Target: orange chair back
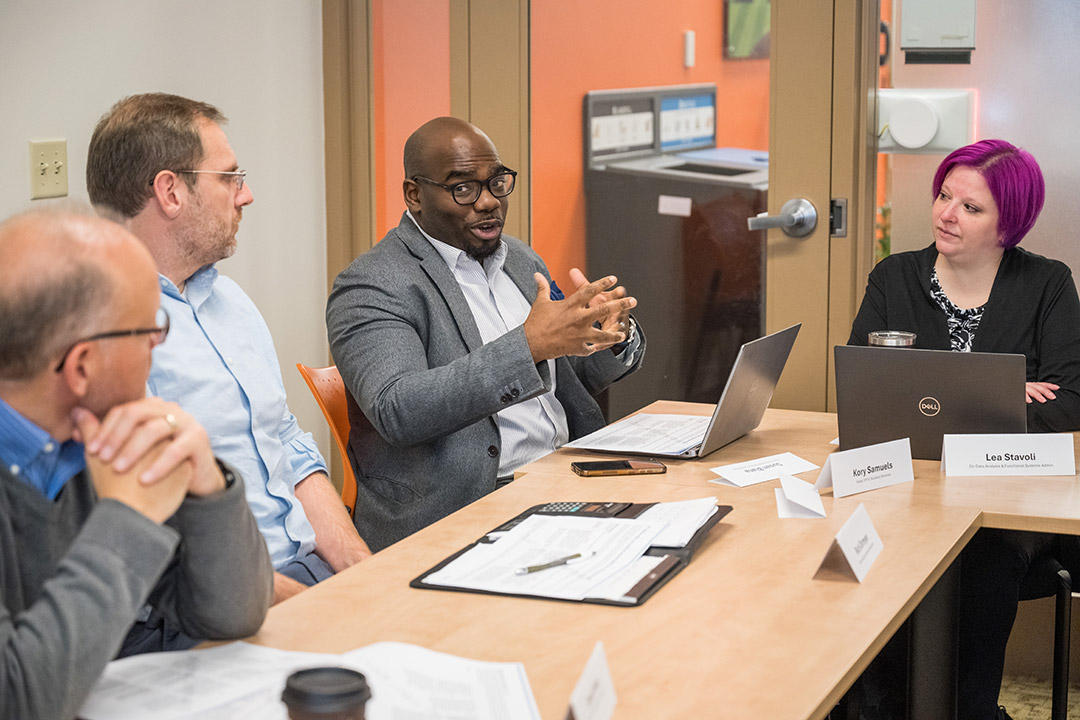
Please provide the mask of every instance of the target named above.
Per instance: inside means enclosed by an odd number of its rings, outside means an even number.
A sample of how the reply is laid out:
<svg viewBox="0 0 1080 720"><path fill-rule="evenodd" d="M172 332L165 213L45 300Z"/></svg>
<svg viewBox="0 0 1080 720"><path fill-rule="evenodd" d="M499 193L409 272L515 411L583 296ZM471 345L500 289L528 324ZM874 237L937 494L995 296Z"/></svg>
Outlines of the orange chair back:
<svg viewBox="0 0 1080 720"><path fill-rule="evenodd" d="M341 455L344 474L342 488L342 499L351 516L355 516L355 508L357 497L356 481L347 452L348 441L351 427L348 415L348 395L336 366L332 365L324 368L314 368L298 363L296 367L304 379L323 413L333 435Z"/></svg>

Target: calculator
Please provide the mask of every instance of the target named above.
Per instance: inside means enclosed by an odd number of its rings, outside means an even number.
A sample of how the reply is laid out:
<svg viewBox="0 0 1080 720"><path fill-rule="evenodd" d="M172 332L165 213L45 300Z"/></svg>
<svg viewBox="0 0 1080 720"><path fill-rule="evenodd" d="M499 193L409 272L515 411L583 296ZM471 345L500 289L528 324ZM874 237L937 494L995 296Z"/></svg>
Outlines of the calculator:
<svg viewBox="0 0 1080 720"><path fill-rule="evenodd" d="M614 517L631 505L629 503L609 502L590 502L579 501L575 502L552 502L530 508L531 514L576 515L595 517Z"/></svg>
<svg viewBox="0 0 1080 720"><path fill-rule="evenodd" d="M591 517L617 517L621 515L631 517L635 516L654 503L637 505L630 503L616 502L565 501L563 502L552 502L532 507L488 533L488 537L492 539L510 530L520 523L527 517L534 514L555 515L565 515Z"/></svg>

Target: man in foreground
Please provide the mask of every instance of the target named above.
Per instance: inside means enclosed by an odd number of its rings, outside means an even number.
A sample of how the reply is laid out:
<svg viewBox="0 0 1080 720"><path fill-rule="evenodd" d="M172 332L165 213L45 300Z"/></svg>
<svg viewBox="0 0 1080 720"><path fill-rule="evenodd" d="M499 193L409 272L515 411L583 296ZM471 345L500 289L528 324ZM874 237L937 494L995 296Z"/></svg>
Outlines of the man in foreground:
<svg viewBox="0 0 1080 720"><path fill-rule="evenodd" d="M0 498L0 718L73 718L107 663L118 655L189 647L198 640L248 636L258 630L271 600L271 570L267 551L244 499L243 482L214 458L205 431L176 405L144 396L152 346L165 340L169 323L160 310L154 262L134 237L120 226L100 218L32 212L0 224Z"/></svg>

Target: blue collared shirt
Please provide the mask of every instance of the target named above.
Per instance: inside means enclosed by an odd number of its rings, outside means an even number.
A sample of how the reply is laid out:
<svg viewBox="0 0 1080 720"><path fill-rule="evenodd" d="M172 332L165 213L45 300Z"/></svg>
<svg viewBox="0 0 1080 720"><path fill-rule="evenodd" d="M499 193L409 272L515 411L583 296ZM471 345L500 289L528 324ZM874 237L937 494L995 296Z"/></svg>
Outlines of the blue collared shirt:
<svg viewBox="0 0 1080 720"><path fill-rule="evenodd" d="M254 304L236 283L208 265L188 279L183 295L169 279L159 275L163 305L169 314L171 325L167 341L154 349L152 370L148 381L149 393L178 403L201 423L208 432L215 455L236 468L244 479L248 502L267 544L274 567L278 568L315 548L315 534L295 493L295 486L313 472L326 470L325 463L311 435L302 431L288 408L278 360L268 328Z"/></svg>
<svg viewBox="0 0 1080 720"><path fill-rule="evenodd" d="M60 442L51 437L47 432L24 417L0 398L0 458L12 474L38 490L50 500L54 500L69 480L85 468L85 457L82 444L71 440Z"/></svg>

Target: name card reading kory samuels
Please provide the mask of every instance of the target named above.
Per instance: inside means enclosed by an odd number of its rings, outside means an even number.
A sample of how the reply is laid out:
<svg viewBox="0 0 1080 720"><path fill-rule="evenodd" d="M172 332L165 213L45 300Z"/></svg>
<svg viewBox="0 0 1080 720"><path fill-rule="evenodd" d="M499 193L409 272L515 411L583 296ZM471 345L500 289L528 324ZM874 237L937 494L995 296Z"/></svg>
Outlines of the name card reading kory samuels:
<svg viewBox="0 0 1080 720"><path fill-rule="evenodd" d="M1029 434L970 434L944 435L941 467L947 476L1040 476L1075 475L1074 439L1072 433L1033 433Z"/></svg>
<svg viewBox="0 0 1080 720"><path fill-rule="evenodd" d="M815 485L819 491L832 487L836 498L907 482L914 482L909 438L903 438L898 440L832 453L826 461Z"/></svg>

